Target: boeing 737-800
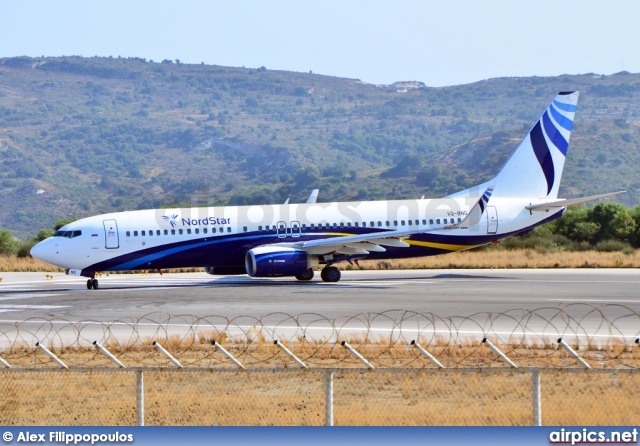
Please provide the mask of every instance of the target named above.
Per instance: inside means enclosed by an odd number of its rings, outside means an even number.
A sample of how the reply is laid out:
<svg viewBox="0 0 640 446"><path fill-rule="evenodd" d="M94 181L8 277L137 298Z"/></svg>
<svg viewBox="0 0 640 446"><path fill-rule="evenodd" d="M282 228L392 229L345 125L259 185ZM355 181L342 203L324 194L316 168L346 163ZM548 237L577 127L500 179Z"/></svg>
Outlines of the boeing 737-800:
<svg viewBox="0 0 640 446"><path fill-rule="evenodd" d="M435 255L468 249L527 232L540 225L561 217L567 206L613 195L619 192L569 200L557 199L558 191L578 99L578 92L559 92L498 174L488 182L443 198L433 199L316 203L314 198L306 203L275 205L143 210L105 214L75 221L63 227L51 237L35 245L30 252L34 257L66 269L67 274L88 277L87 287L97 289L96 272L201 267L213 275L248 274L253 277L291 276L301 280L312 280L316 265L325 265L320 275L325 282L338 282L342 275L334 263L364 259L391 259Z"/></svg>

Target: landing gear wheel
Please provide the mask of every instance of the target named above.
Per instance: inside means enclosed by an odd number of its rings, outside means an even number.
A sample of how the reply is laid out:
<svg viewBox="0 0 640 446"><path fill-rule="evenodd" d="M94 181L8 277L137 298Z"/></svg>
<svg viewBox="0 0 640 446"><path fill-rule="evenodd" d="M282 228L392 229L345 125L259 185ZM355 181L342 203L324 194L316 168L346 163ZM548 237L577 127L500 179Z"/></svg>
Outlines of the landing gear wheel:
<svg viewBox="0 0 640 446"><path fill-rule="evenodd" d="M305 273L298 275L295 276L296 279L302 281L308 281L312 280L314 276L314 272L313 269L309 268Z"/></svg>
<svg viewBox="0 0 640 446"><path fill-rule="evenodd" d="M93 290L93 281L92 279L88 279L87 282L87 289L91 290L92 288Z"/></svg>
<svg viewBox="0 0 640 446"><path fill-rule="evenodd" d="M93 289L97 289L96 290L99 288L99 284L97 279L92 279Z"/></svg>
<svg viewBox="0 0 640 446"><path fill-rule="evenodd" d="M325 267L321 272L321 277L323 281L328 282L338 282L341 278L341 273L339 269L335 267Z"/></svg>

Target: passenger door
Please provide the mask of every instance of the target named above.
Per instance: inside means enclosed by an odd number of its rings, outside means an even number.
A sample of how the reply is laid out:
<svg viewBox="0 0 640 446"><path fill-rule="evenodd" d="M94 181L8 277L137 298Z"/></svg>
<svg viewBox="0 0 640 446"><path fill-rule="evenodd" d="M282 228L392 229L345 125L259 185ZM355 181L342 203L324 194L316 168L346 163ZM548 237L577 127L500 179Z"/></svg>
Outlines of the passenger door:
<svg viewBox="0 0 640 446"><path fill-rule="evenodd" d="M105 249L115 249L119 248L119 238L117 224L116 220L111 219L109 220L104 220L103 222L105 233Z"/></svg>

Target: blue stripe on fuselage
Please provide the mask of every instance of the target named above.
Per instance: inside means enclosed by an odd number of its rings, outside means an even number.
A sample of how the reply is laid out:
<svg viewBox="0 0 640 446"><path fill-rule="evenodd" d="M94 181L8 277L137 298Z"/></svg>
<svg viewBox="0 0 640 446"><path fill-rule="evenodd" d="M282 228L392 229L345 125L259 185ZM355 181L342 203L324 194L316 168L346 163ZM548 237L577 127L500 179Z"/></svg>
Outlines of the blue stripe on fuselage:
<svg viewBox="0 0 640 446"><path fill-rule="evenodd" d="M83 268L89 271L121 271L137 269L171 268L217 266L243 266L244 256L249 249L266 244L303 241L335 237L324 230L316 232L308 231L297 237L278 238L275 233L246 233L214 238L210 240L198 239L172 243L129 253ZM442 244L466 245L471 247L489 243L497 238L494 234L464 235L422 233L411 236L410 240ZM370 253L367 259L403 258L435 255L450 252L444 249L412 245L410 248L399 248L387 247L385 253ZM384 233L388 230L369 228L355 228L333 228L328 231L344 231L354 235L370 233ZM500 238L528 231L539 225L560 217L563 212L558 212L537 224L500 236Z"/></svg>

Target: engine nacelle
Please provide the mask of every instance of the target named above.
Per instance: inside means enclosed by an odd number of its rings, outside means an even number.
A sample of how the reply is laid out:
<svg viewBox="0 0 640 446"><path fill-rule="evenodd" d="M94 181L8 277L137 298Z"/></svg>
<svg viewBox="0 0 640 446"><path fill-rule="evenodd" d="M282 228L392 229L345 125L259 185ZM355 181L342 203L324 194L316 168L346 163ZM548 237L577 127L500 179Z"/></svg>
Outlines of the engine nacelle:
<svg viewBox="0 0 640 446"><path fill-rule="evenodd" d="M241 266L217 266L215 267L205 267L204 269L207 274L214 275L239 275L246 274L245 268Z"/></svg>
<svg viewBox="0 0 640 446"><path fill-rule="evenodd" d="M306 251L290 247L268 246L264 246L250 249L245 256L245 261L246 273L253 277L263 277L294 276L302 274L318 263L317 257L308 255Z"/></svg>

